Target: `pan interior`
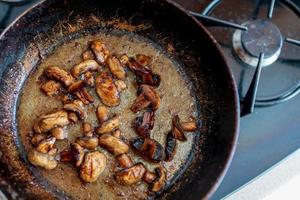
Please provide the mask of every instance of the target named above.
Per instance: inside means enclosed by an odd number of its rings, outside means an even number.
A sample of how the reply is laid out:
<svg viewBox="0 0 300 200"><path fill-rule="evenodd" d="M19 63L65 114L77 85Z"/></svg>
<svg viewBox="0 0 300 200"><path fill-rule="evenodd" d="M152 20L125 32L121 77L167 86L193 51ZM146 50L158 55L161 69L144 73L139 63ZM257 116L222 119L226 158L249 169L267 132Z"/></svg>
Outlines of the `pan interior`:
<svg viewBox="0 0 300 200"><path fill-rule="evenodd" d="M157 93L161 96L161 104L159 108L156 112L155 123L151 136L164 146L166 135L171 128L171 118L173 113L179 113L181 120L186 120L191 116L198 118L199 108L193 94L193 87L191 83L188 79L181 64L175 60L164 50L150 40L136 34L125 31L111 30L100 30L95 33L80 35L66 41L54 48L53 52L39 63L36 69L30 74L23 87L19 101L18 114L18 123L20 140L26 156L26 152L32 148L29 141L34 121L40 116L54 110L61 109L63 105L59 99L54 97L48 97L42 93L40 89L39 78L47 66L59 66L64 69L68 70L73 66L82 61L81 55L88 47L88 42L95 39L101 39L108 47L113 54L133 56L137 54L143 54L151 56L153 60L151 66L154 72L160 74L162 81ZM60 163L56 169L49 171L37 168L32 168L33 173L41 180L45 180L62 194L75 199L143 199L147 198L147 186L143 183L133 186L121 186L116 183L113 177L114 171L118 170L116 162L112 155L101 148L97 148L106 155L108 159L108 163L104 172L95 183L88 184L84 184L79 180L78 171L72 165ZM129 108L136 97L136 87L134 75L128 70L126 81L128 89L121 93L121 104L113 108L108 108L110 113L121 113L121 124L120 128L127 142L137 136L132 127L132 122L137 115L131 112ZM170 162L163 162L162 164L167 170L168 182L172 183L180 177L181 171L188 166L193 155L194 141L199 133L187 133L187 142L178 142L177 149L174 159ZM68 140L58 141L55 145L61 150L67 148L70 142L73 142L76 137L82 136L81 129L81 123L67 127L68 135ZM102 103L97 96L94 87L88 90L94 96L95 102L94 104L87 106L88 113L88 117L85 121L90 123L96 128L98 124L95 113L96 107ZM134 162L143 162L149 169L153 170L158 164L146 162L130 150L129 155L133 158ZM103 68L104 71L108 69Z"/></svg>

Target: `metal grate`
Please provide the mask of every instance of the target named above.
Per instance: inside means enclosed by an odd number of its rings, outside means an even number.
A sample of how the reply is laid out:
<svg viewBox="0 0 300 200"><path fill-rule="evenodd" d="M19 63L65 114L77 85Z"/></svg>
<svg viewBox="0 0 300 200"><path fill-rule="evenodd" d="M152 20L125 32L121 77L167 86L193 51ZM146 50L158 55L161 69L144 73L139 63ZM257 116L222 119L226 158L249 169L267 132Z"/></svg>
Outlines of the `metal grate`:
<svg viewBox="0 0 300 200"><path fill-rule="evenodd" d="M300 93L300 82L289 89L283 93L277 96L269 98L257 98L256 96L259 85L260 76L262 67L262 63L267 59L264 52L260 52L257 56L256 63L256 69L246 95L243 97L240 93L240 100L242 104L242 109L241 114L244 115L249 114L253 112L255 106L262 107L266 106L270 106L281 103L285 102L296 96L296 95ZM248 27L243 24L239 24L220 19L210 16L209 16L213 11L223 0L213 0L208 5L201 13L191 11L189 12L200 20L204 22L208 22L211 26L221 26L236 29L242 32L248 32ZM285 4L287 6L300 17L300 8L296 4L289 0L281 0L280 2ZM280 3L275 0L270 0L270 3L267 15L267 19L272 19L275 3ZM284 37L283 35L283 42L289 43L300 47L300 41L292 38Z"/></svg>

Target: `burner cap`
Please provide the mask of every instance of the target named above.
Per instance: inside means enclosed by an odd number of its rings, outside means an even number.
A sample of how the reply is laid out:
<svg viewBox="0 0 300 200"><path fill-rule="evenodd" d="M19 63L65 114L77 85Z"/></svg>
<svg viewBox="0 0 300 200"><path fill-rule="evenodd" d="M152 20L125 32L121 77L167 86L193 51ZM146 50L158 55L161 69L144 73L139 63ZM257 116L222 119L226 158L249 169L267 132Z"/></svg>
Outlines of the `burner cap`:
<svg viewBox="0 0 300 200"><path fill-rule="evenodd" d="M243 24L249 29L246 31L238 30L234 33L233 38L233 46L236 53L241 60L247 64L253 66L257 66L258 58L260 53L264 53L264 59L261 66L266 66L271 64L276 61L280 54L282 46L283 41L282 36L278 28L274 24L267 20L257 20L253 21L249 21Z"/></svg>

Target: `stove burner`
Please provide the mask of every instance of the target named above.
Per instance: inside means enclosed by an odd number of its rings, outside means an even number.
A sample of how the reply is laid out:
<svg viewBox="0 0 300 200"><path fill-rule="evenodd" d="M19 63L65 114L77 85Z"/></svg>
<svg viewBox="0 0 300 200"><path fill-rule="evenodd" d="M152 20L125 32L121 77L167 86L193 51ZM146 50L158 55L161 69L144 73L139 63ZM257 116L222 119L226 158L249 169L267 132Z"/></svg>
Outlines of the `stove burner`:
<svg viewBox="0 0 300 200"><path fill-rule="evenodd" d="M247 64L255 67L255 72L253 76L249 87L245 96L243 98L242 89L243 84L241 81L239 86L240 100L242 104L242 111L243 115L249 114L253 112L254 106L269 106L285 102L296 96L298 94L300 94L300 82L297 83L296 87L292 87L279 95L265 98L257 98L256 96L260 78L262 67L267 66L275 62L279 57L283 43L283 42L298 46L300 47L300 40L290 38L286 36L282 36L278 28L273 24L271 22L275 6L276 0L270 0L269 8L267 14L267 19L250 21L240 24L231 21L220 19L210 15L217 6L221 4L222 0L212 0L202 12L196 12L190 11L189 13L195 16L202 21L205 25L212 26L227 27L236 29L233 36L233 53L236 54L239 59L243 61L242 65ZM276 1L284 4L300 18L300 8L291 0L282 0L280 1ZM254 11L253 15L250 19L256 19L263 1L258 1L257 5ZM231 14L228 14L233 16L232 12L227 12ZM244 76L242 73L240 79ZM246 68L241 71L244 72ZM281 60L278 62L282 62L282 58Z"/></svg>
<svg viewBox="0 0 300 200"><path fill-rule="evenodd" d="M238 30L234 33L233 38L233 47L235 52L242 61L249 65L257 67L258 60L260 53L264 53L264 58L261 64L262 67L267 66L271 64L276 61L280 54L283 42L282 36L278 28L272 23L268 20L257 20L253 21L249 21L243 24L247 29L246 31Z"/></svg>

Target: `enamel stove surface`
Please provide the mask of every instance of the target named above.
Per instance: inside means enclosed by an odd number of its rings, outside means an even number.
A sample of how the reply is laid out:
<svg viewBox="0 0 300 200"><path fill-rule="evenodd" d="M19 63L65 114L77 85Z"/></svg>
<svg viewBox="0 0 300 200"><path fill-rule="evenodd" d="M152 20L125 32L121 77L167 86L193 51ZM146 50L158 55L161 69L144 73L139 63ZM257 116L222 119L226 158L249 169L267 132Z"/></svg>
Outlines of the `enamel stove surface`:
<svg viewBox="0 0 300 200"><path fill-rule="evenodd" d="M214 17L232 22L248 27L248 33L238 29L212 26L208 23L204 23L222 47L229 65L232 70L239 88L240 96L244 97L254 74L260 52L264 51L264 58L266 63L262 63L261 76L257 93L258 102L268 98L272 98L292 90L299 84L300 76L300 47L284 42L286 37L300 40L300 19L288 6L277 0L274 7L272 20L267 18L268 12L271 0L246 0L242 1L232 0L222 0L208 15ZM260 174L275 164L300 147L300 95L295 95L295 97L283 103L268 107L255 107L254 112L242 118L240 128L240 135L235 155L231 165L223 181L218 189L212 199L220 199L240 187ZM20 14L26 9L39 0L34 0L22 4L18 3L12 4L0 3L0 28L4 28ZM175 0L190 11L198 12L202 12L212 0ZM243 58L235 48L235 41L250 61L245 62ZM300 6L300 1L295 0L298 6Z"/></svg>

